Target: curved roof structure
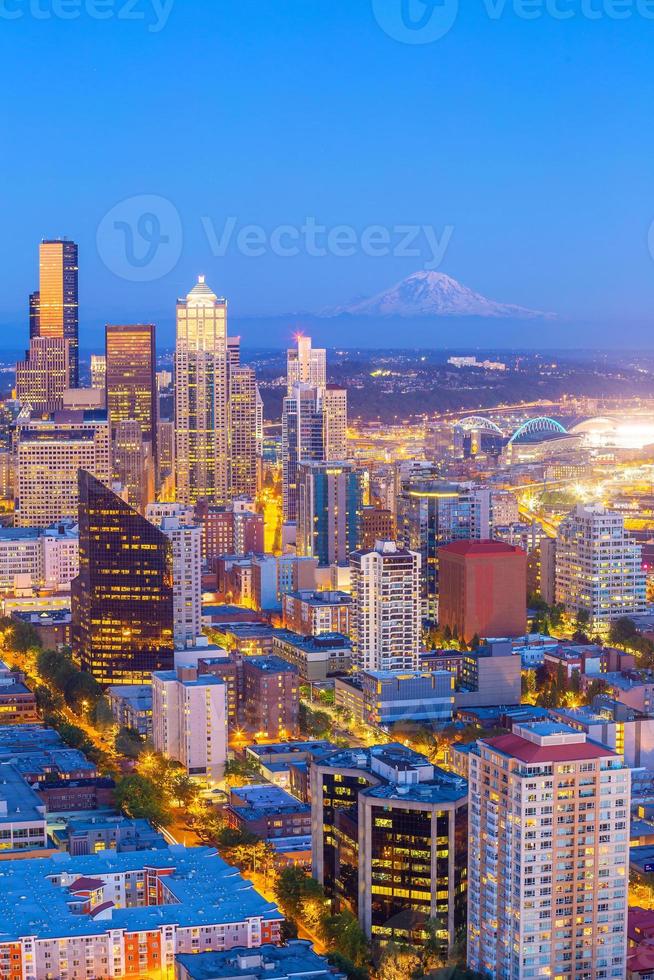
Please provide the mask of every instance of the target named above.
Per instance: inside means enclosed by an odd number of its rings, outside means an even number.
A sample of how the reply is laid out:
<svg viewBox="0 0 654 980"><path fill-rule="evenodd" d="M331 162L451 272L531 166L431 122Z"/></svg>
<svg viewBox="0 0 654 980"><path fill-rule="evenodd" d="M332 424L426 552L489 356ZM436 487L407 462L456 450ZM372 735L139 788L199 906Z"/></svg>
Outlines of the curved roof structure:
<svg viewBox="0 0 654 980"><path fill-rule="evenodd" d="M514 432L509 441L510 445L526 436L532 436L540 434L567 434L567 430L560 422L548 417L541 416L529 420L524 423Z"/></svg>
<svg viewBox="0 0 654 980"><path fill-rule="evenodd" d="M503 437L503 433L499 426L491 420L484 417L476 416L470 416L459 421L458 424L465 429L480 429L498 434Z"/></svg>
<svg viewBox="0 0 654 980"><path fill-rule="evenodd" d="M614 431L618 424L618 420L611 417L593 417L582 421L574 425L569 431L572 433L601 433Z"/></svg>

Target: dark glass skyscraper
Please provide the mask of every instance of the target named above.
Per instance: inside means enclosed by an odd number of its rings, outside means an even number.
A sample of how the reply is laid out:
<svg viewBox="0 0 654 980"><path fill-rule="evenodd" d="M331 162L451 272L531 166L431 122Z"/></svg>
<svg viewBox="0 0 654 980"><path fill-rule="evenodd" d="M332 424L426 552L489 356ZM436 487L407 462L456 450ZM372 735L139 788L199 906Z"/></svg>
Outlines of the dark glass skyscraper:
<svg viewBox="0 0 654 980"><path fill-rule="evenodd" d="M70 387L77 387L79 382L79 350L78 247L76 243L67 239L54 239L41 241L39 255L39 265L40 287L37 301L35 293L30 299L30 336L65 338L69 341L70 373Z"/></svg>
<svg viewBox="0 0 654 980"><path fill-rule="evenodd" d="M79 471L79 575L72 582L73 655L102 684L148 682L152 671L172 669L173 663L173 611L172 556L170 542L163 533L87 472Z"/></svg>

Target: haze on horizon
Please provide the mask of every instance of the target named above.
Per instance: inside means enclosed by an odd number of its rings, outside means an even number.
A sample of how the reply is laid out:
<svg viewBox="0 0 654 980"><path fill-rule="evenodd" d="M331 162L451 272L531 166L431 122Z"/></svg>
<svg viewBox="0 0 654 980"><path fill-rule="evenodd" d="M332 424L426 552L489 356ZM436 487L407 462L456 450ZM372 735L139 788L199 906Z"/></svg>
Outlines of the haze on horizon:
<svg viewBox="0 0 654 980"><path fill-rule="evenodd" d="M470 321L455 337L468 345L583 346L649 345L654 301L654 264L647 239L654 217L654 161L652 49L654 22L636 14L618 20L597 0L600 16L589 20L579 10L567 21L545 14L527 20L514 0L490 17L485 0L462 4L451 30L433 43L403 43L389 27L401 0L219 0L172 0L171 5L137 0L134 19L121 16L124 0L111 0L106 20L91 16L87 0L71 3L78 16L54 16L51 0L41 0L39 17L27 0L14 0L11 18L1 15L0 49L5 77L3 180L1 347L16 347L28 342L27 297L37 285L37 248L40 238L68 235L80 245L80 340L83 347L97 346L104 322L155 321L161 345L172 343L175 299L189 291L200 272L228 301L245 344L284 343L293 325L316 326L317 341L344 343L353 325L290 315L348 304L354 297L374 296L420 268L436 268L495 302L557 313L557 326L538 327ZM130 225L137 258L154 233L169 237L174 264L142 282L115 262L115 247L126 239ZM397 320L356 320L356 342L364 346L399 346ZM416 345L443 346L454 321L411 325ZM152 212L161 218L161 229L138 223ZM318 245L305 229L325 227Z"/></svg>

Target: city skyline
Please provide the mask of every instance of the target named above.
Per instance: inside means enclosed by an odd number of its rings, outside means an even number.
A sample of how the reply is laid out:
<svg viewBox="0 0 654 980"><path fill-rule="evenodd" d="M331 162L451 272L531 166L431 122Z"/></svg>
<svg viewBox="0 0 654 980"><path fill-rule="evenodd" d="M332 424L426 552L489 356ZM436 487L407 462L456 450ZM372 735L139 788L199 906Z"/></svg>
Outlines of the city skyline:
<svg viewBox="0 0 654 980"><path fill-rule="evenodd" d="M632 10L617 20L605 4L591 18L579 11L563 20L542 9L525 18L518 3L499 5L493 14L484 2L462 11L447 35L430 43L402 43L384 21L381 1L354 6L342 0L307 10L299 0L279 5L229 2L210 9L192 0L182 4L140 5L134 18L80 16L36 18L26 13L6 21L2 39L3 65L17 92L8 111L9 146L2 170L12 193L5 218L13 234L0 244L0 256L9 284L0 307L0 324L13 330L24 323L27 295L34 290L34 266L23 258L40 235L68 235L78 242L87 277L80 285L81 327L93 335L107 322L156 322L163 339L172 335L174 301L201 272L231 299L235 321L248 314L266 317L347 304L354 297L375 294L419 269L434 266L494 300L554 312L581 335L611 343L617 325L644 345L654 294L653 262L647 242L654 209L648 202L651 171L649 20ZM114 260L127 231L107 248L97 239L105 217L130 229L137 249L138 218L154 213L168 236L167 213L152 206L154 197L169 203L180 250L176 264L159 278L138 281L139 267L115 271ZM276 255L270 236L287 226L300 230L308 219L330 230L345 226L356 231L355 254L312 257L302 243L299 256ZM82 50L79 97L68 106L66 132L28 99L31 84L46 86L63 105L64 89L53 60L66 48ZM209 133L202 153L183 165L175 118ZM180 43L198 45L198 58L186 64L183 86L175 86L169 72ZM380 226L391 237L390 254L370 255L361 241L365 231ZM25 162L21 149L34 129L48 135L48 169L38 155ZM261 256L251 256L237 236L250 225L263 230L267 243ZM398 227L414 227L416 255L403 258ZM77 181L79 141L83 141L89 178ZM29 76L18 52L27 46L35 53ZM139 262L156 228L146 222ZM215 54L222 70L214 77L203 67ZM506 78L522 79L506 99ZM116 148L125 143L131 151L117 162ZM138 88L139 106L122 96Z"/></svg>

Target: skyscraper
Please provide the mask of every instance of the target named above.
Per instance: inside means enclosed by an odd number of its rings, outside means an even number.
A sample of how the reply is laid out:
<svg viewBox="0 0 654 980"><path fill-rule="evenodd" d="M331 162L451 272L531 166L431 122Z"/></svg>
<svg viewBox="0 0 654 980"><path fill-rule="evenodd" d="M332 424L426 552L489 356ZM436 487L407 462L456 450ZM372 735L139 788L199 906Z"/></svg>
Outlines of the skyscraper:
<svg viewBox="0 0 654 980"><path fill-rule="evenodd" d="M63 408L63 394L69 387L70 378L69 341L63 338L45 337L31 337L25 360L16 364L16 391L18 400L24 405L29 405L35 412L51 412Z"/></svg>
<svg viewBox="0 0 654 980"><path fill-rule="evenodd" d="M393 542L378 542L371 551L356 551L350 556L351 588L353 602L350 621L355 663L363 670L398 670L417 668L421 634L421 620L419 582L421 558L419 554L399 547Z"/></svg>
<svg viewBox="0 0 654 980"><path fill-rule="evenodd" d="M200 500L220 504L227 503L229 484L228 458L229 436L227 350L227 304L225 299L219 299L205 283L204 276L200 276L198 282L185 299L179 299L177 306L177 332L175 356L175 460L178 501L185 503L195 503Z"/></svg>
<svg viewBox="0 0 654 980"><path fill-rule="evenodd" d="M362 477L351 462L307 462L298 466L297 489L298 508L297 515L297 553L302 556L317 557L319 568L334 565L347 565L350 553L360 547L362 508Z"/></svg>
<svg viewBox="0 0 654 980"><path fill-rule="evenodd" d="M114 478L127 486L130 503L140 509L152 498L151 489L154 485L157 466L157 393L155 377L156 363L155 328L152 324L108 325L105 331L105 378L108 414L114 449ZM135 427L139 427L142 446L141 465L125 467L123 461L130 447L140 442Z"/></svg>
<svg viewBox="0 0 654 980"><path fill-rule="evenodd" d="M173 608L172 553L170 542L164 534L90 474L82 470L79 475L79 533L80 539L79 574L71 586L73 655L101 684L148 682L153 671L171 669L173 664Z"/></svg>
<svg viewBox="0 0 654 980"><path fill-rule="evenodd" d="M38 297L30 298L30 336L61 338L68 340L70 345L70 387L77 387L79 382L79 342L78 338L79 320L78 285L78 247L76 243L67 239L42 240L40 245L39 258L40 285Z"/></svg>
<svg viewBox="0 0 654 980"><path fill-rule="evenodd" d="M397 499L397 540L404 546L420 553L422 560L421 587L423 616L433 621L438 620L438 548L452 541L466 539L489 539L491 526L490 489L469 484L449 484L439 480L409 479L403 485Z"/></svg>
<svg viewBox="0 0 654 980"><path fill-rule="evenodd" d="M591 980L625 977L627 898L629 875L630 772L619 755L566 726L550 722L515 726L511 734L480 740L469 755L468 966L486 976L516 980L539 977Z"/></svg>
<svg viewBox="0 0 654 980"><path fill-rule="evenodd" d="M286 521L295 521L297 517L297 475L298 465L303 462L324 460L324 445L323 416L318 389L310 387L305 384L297 384L283 401L282 428L282 474L283 516Z"/></svg>
<svg viewBox="0 0 654 980"><path fill-rule="evenodd" d="M287 350L287 394L291 395L295 384L304 384L322 391L326 386L326 349L312 349L312 339L298 334L296 338L297 347Z"/></svg>
<svg viewBox="0 0 654 980"><path fill-rule="evenodd" d="M579 505L559 525L556 544L555 571L556 601L564 604L573 613L587 612L591 629L606 629L612 620L632 614L644 612L646 605L646 577L642 565L642 548L625 530L623 516L598 505Z"/></svg>
<svg viewBox="0 0 654 980"><path fill-rule="evenodd" d="M229 367L229 409L230 431L229 460L230 484L230 497L244 496L255 497L257 490L257 393L256 375L253 368L242 366Z"/></svg>
<svg viewBox="0 0 654 980"><path fill-rule="evenodd" d="M49 415L21 413L17 422L14 438L15 462L15 522L17 526L48 527L60 519L77 517L78 503L78 469L84 469L107 485L111 479L111 462L109 429L106 413L99 410L86 411L60 411Z"/></svg>

